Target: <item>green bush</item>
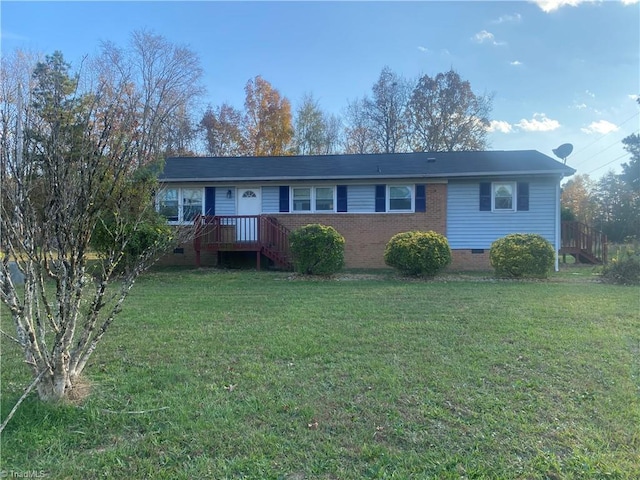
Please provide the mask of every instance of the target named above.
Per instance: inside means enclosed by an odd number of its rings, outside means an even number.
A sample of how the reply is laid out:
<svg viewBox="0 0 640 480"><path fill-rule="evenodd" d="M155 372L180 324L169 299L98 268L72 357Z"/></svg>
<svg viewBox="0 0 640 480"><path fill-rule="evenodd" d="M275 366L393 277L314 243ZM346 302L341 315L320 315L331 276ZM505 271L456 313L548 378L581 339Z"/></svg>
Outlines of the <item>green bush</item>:
<svg viewBox="0 0 640 480"><path fill-rule="evenodd" d="M128 271L130 267L136 263L139 257L151 250L161 251L173 241L174 231L166 222L166 218L153 212L148 214L144 220L133 223L118 221L115 215L106 215L97 224L91 238L91 245L100 256L107 257L112 252L116 252L123 248L123 255L116 268L116 272L121 273ZM121 246L126 239L126 245Z"/></svg>
<svg viewBox="0 0 640 480"><path fill-rule="evenodd" d="M394 235L386 245L384 256L385 263L406 275L413 275L434 276L451 263L451 251L446 237L436 232L409 231Z"/></svg>
<svg viewBox="0 0 640 480"><path fill-rule="evenodd" d="M610 283L624 285L640 285L640 254L630 249L626 249L625 251L621 252L607 264L603 267L602 274L602 278L605 282Z"/></svg>
<svg viewBox="0 0 640 480"><path fill-rule="evenodd" d="M492 243L490 251L490 261L498 277L527 278L547 278L553 268L556 254L552 245L543 237L537 234L510 234Z"/></svg>
<svg viewBox="0 0 640 480"><path fill-rule="evenodd" d="M293 231L290 235L290 246L294 265L297 272L305 274L318 275L330 275L342 269L344 265L344 237L337 232L333 227L316 224L310 224Z"/></svg>

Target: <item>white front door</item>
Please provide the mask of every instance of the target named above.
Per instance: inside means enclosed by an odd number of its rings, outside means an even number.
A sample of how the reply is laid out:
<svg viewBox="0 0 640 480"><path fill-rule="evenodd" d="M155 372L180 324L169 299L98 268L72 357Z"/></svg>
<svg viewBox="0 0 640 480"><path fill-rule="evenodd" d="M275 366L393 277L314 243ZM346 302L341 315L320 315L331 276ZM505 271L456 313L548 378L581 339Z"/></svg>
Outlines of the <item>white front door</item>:
<svg viewBox="0 0 640 480"><path fill-rule="evenodd" d="M237 195L238 202L237 209L237 215L241 216L246 215L260 215L261 211L261 192L260 188L237 188ZM236 240L241 241L258 241L258 223L257 218L238 218L236 224Z"/></svg>

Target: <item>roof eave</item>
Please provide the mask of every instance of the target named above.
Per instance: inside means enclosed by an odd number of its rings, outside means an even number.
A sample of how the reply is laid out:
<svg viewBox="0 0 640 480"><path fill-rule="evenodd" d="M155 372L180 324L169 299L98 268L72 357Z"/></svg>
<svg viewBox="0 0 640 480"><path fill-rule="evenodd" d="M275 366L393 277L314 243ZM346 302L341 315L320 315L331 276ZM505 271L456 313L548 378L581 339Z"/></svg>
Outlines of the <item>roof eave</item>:
<svg viewBox="0 0 640 480"><path fill-rule="evenodd" d="M187 183L196 182L238 182L277 181L304 181L327 180L376 180L391 179L414 178L457 178L474 177L532 175L556 175L569 176L575 173L574 169L568 168L564 170L493 171L464 172L458 173L425 173L384 175L380 174L376 175L366 175L300 176L287 176L233 177L210 177L162 178L158 180L163 183L174 183L183 182Z"/></svg>

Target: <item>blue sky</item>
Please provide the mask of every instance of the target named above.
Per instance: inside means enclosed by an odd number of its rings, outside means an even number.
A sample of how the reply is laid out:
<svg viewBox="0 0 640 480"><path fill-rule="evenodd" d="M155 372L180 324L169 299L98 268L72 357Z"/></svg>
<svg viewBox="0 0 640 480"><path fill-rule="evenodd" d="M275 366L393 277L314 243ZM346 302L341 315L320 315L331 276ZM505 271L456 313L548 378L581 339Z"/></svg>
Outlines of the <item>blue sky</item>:
<svg viewBox="0 0 640 480"><path fill-rule="evenodd" d="M627 160L620 139L640 130L640 107L634 100L640 92L640 9L637 0L609 1L560 0L472 2L127 2L13 2L3 0L0 5L2 53L19 48L49 54L58 49L76 67L84 55L97 53L101 41L109 40L124 47L133 30L148 29L175 43L189 46L201 58L207 95L201 108L226 102L242 109L246 81L260 74L292 102L294 110L304 93L311 93L325 111L340 115L349 101L369 93L384 66L409 79L455 69L479 94L494 94L490 147L497 150L536 149L553 157L552 149L563 143L572 143L575 149L566 163L596 179Z"/></svg>

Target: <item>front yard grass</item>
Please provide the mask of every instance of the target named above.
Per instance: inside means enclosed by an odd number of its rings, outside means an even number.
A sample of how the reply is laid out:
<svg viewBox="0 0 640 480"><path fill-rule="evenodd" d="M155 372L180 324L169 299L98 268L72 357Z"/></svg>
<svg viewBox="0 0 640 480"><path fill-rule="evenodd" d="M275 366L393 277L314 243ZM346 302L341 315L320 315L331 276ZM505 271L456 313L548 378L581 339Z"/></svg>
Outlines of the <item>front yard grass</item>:
<svg viewBox="0 0 640 480"><path fill-rule="evenodd" d="M594 283L590 270L563 271L549 281L497 281L473 275L450 276L436 281L405 280L385 273L343 275L331 280L299 278L287 273L161 270L146 274L135 287L122 312L86 370L92 393L78 405L49 406L29 397L3 433L0 471L17 473L36 472L50 478L234 478L273 479L448 478L563 479L640 478L640 290ZM7 414L29 381L14 345L2 337L2 418ZM2 329L11 332L11 319L2 309Z"/></svg>

